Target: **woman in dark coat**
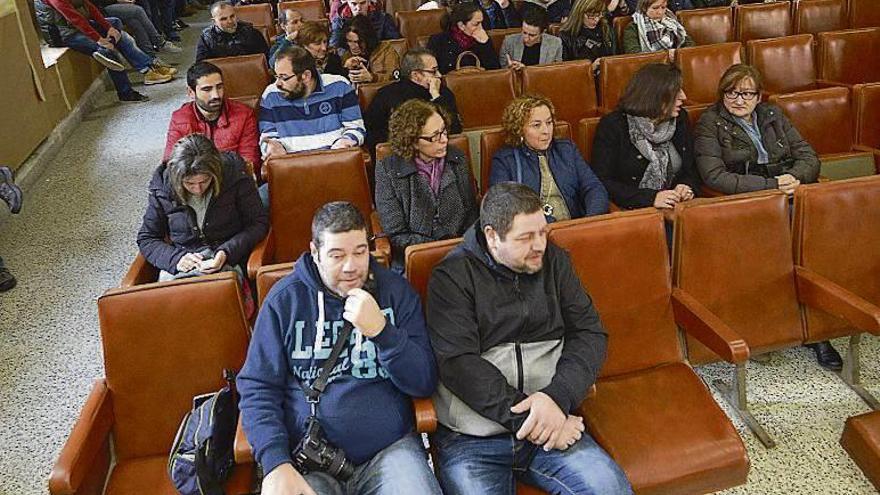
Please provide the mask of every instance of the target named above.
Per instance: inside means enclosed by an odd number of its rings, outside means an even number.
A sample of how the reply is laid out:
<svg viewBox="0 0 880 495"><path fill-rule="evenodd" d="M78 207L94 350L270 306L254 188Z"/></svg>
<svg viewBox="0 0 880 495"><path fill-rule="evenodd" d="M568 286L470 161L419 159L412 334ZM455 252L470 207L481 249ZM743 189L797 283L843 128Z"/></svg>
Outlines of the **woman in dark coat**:
<svg viewBox="0 0 880 495"><path fill-rule="evenodd" d="M383 231L389 236L392 246L392 267L402 272L406 246L461 236L476 220L479 214L475 190L469 163L462 150L449 146L448 131L450 120L443 110L431 103L414 99L405 103L393 112L389 124L389 139L393 154L378 163L376 169L376 205Z"/></svg>
<svg viewBox="0 0 880 495"><path fill-rule="evenodd" d="M638 208L652 206L663 209L673 208L676 203L690 200L699 192L700 182L695 166L691 134L686 111L681 108L685 98L680 70L671 64L648 64L640 69L629 82L616 110L602 118L596 132L593 148L593 168L611 195L611 201L622 208Z"/></svg>
<svg viewBox="0 0 880 495"><path fill-rule="evenodd" d="M506 107L502 121L506 136L507 145L496 152L492 159L490 185L508 181L518 182L529 186L540 196L547 221L566 220L605 213L609 210L608 195L602 184L584 160L576 146L570 140L554 138L555 117L553 104L549 99L539 96L524 95L515 99Z"/></svg>
<svg viewBox="0 0 880 495"><path fill-rule="evenodd" d="M200 134L192 134L178 140L168 160L157 168L149 185L148 205L137 239L139 250L146 260L161 271L159 280L167 280L181 276L212 273L236 267L245 262L254 246L266 236L269 227L268 216L260 201L254 181L247 172L245 163L238 154L230 152L219 153L208 138Z"/></svg>
<svg viewBox="0 0 880 495"><path fill-rule="evenodd" d="M561 26L559 35L563 43L563 57L565 61L586 59L592 61L594 70L598 67L600 57L615 55L617 42L611 23L610 14L606 9L605 0L578 0L574 5L571 14Z"/></svg>
<svg viewBox="0 0 880 495"><path fill-rule="evenodd" d="M460 3L453 8L446 21L446 30L442 33L433 35L429 40L427 47L436 56L440 72L445 74L455 69L458 56L465 52L471 52L478 58L482 69L500 69L499 59L490 39L482 25L483 19L483 14L479 6L473 3ZM462 58L462 65L474 65L473 57L467 56Z"/></svg>

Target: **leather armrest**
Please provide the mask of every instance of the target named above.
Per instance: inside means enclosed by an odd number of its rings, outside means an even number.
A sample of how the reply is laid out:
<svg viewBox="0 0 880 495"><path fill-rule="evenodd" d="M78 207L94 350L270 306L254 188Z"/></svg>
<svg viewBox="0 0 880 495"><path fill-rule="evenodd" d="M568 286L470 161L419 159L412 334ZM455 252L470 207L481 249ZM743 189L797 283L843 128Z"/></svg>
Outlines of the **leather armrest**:
<svg viewBox="0 0 880 495"><path fill-rule="evenodd" d="M248 278L252 281L256 279L256 274L260 267L271 263L271 259L274 254L274 239L271 227L266 237L257 244L252 251L247 262L247 272Z"/></svg>
<svg viewBox="0 0 880 495"><path fill-rule="evenodd" d="M689 334L695 338L726 361L732 363L744 363L749 359L750 351L748 346L744 339L707 308L692 296L681 289L675 288L672 294L672 304L676 322L680 326Z"/></svg>
<svg viewBox="0 0 880 495"><path fill-rule="evenodd" d="M125 275L120 283L120 288L127 288L139 285L156 282L158 279L159 270L148 263L142 255L138 253L129 268Z"/></svg>
<svg viewBox="0 0 880 495"><path fill-rule="evenodd" d="M385 267L390 267L391 261L391 249L390 240L382 234L382 229L378 213L377 211L372 211L370 218L372 231L374 236L372 256Z"/></svg>
<svg viewBox="0 0 880 495"><path fill-rule="evenodd" d="M52 495L81 495L87 493L101 494L110 466L110 434L113 422L112 401L109 390L104 379L94 380L92 389L67 441L62 449L49 477L49 490ZM92 489L86 490L81 486L86 478L92 478Z"/></svg>
<svg viewBox="0 0 880 495"><path fill-rule="evenodd" d="M802 266L796 266L795 271L799 300L804 304L813 308L819 309L845 320L858 329L880 335L880 308L848 290L822 276Z"/></svg>
<svg viewBox="0 0 880 495"><path fill-rule="evenodd" d="M236 464L249 464L254 463L253 450L243 430L240 416L239 416L234 443L234 459Z"/></svg>
<svg viewBox="0 0 880 495"><path fill-rule="evenodd" d="M420 433L432 433L436 431L438 422L436 411L430 398L412 398L416 424L416 431Z"/></svg>

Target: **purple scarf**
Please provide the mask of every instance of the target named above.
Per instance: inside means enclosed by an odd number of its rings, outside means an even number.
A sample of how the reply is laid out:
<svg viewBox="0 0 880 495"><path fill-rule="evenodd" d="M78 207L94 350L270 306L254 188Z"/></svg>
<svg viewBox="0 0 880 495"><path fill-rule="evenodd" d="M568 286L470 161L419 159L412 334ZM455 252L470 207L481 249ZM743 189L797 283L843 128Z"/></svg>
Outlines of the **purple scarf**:
<svg viewBox="0 0 880 495"><path fill-rule="evenodd" d="M445 168L445 158L437 158L426 162L417 156L414 159L414 163L418 173L427 179L429 185L435 196L439 193L439 188L443 172Z"/></svg>

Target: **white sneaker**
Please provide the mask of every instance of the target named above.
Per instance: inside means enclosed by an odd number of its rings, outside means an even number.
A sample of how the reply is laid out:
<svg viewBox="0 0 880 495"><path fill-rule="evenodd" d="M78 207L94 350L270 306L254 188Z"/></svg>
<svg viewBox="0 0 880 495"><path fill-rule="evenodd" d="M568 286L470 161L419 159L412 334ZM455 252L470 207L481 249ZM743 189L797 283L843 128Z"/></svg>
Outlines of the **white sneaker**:
<svg viewBox="0 0 880 495"><path fill-rule="evenodd" d="M182 48L170 41L166 41L160 48L160 50L169 53L182 53Z"/></svg>
<svg viewBox="0 0 880 495"><path fill-rule="evenodd" d="M105 67L110 70L120 72L125 70L125 66L118 60L104 53L100 50L99 50L92 53L92 57L98 62Z"/></svg>

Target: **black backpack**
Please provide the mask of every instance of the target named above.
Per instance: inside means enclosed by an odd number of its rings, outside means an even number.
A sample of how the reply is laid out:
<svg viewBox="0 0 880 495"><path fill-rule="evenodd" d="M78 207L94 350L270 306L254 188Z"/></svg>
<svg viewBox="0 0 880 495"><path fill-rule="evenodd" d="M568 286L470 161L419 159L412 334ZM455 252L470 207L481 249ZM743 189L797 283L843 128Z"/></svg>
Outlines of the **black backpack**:
<svg viewBox="0 0 880 495"><path fill-rule="evenodd" d="M233 446L239 414L238 403L238 395L235 389L235 372L227 369L224 374L227 385L217 392L193 397L193 410L186 414L175 437L167 467L169 475L180 495L225 495L223 484L230 477L234 463L234 455Z"/></svg>

